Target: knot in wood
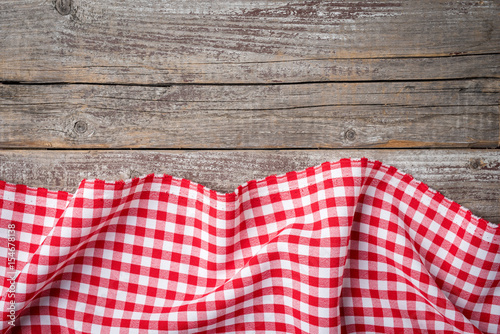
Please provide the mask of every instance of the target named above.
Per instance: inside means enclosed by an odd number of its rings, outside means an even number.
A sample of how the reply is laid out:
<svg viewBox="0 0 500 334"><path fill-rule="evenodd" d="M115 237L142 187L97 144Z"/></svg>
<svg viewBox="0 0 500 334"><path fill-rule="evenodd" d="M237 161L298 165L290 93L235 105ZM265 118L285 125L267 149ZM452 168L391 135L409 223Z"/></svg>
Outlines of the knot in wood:
<svg viewBox="0 0 500 334"><path fill-rule="evenodd" d="M74 127L74 131L79 134L82 134L86 132L88 128L87 123L84 121L80 121L82 120L75 122Z"/></svg>
<svg viewBox="0 0 500 334"><path fill-rule="evenodd" d="M355 140L356 136L356 134L355 130L351 129L350 129L346 131L344 135L346 140L351 141Z"/></svg>
<svg viewBox="0 0 500 334"><path fill-rule="evenodd" d="M56 0L55 5L55 7L59 14L64 15L69 15L71 11L71 0Z"/></svg>
<svg viewBox="0 0 500 334"><path fill-rule="evenodd" d="M482 168L480 159L473 159L472 161L471 159L470 166L471 168L477 170Z"/></svg>

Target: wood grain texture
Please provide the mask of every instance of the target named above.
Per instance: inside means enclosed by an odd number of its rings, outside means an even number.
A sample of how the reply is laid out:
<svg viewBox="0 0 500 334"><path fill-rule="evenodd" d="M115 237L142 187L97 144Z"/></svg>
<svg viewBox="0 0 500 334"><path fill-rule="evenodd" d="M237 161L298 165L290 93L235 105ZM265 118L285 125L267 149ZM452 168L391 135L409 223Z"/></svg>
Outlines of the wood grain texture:
<svg viewBox="0 0 500 334"><path fill-rule="evenodd" d="M276 85L176 85L169 87L156 87L100 85L0 85L0 108L1 112L0 147L55 148L217 148L224 149L247 148L328 148L353 147L498 147L500 111L499 113L500 80L494 79L473 80L412 82L330 83Z"/></svg>
<svg viewBox="0 0 500 334"><path fill-rule="evenodd" d="M0 150L0 179L8 182L73 192L81 180L97 178L111 181L130 178L155 173L166 173L176 177L185 178L222 192L231 192L240 185L250 180L263 178L269 175L301 170L328 161L333 161L347 157L358 158L365 157L391 165L425 183L451 199L468 208L475 214L496 223L500 223L500 150L466 150L462 149L444 150L296 150L277 151L273 150L223 151L144 151L116 150L112 151Z"/></svg>
<svg viewBox="0 0 500 334"><path fill-rule="evenodd" d="M393 1L371 0L360 2L304 0L263 0L241 1L204 0L193 2L181 0L164 1L72 0L68 8L60 8L55 1L27 0L22 1L4 0L0 2L0 81L150 84L173 83L274 83L279 82L454 79L458 78L499 77L500 46L500 2L495 0L467 1Z"/></svg>

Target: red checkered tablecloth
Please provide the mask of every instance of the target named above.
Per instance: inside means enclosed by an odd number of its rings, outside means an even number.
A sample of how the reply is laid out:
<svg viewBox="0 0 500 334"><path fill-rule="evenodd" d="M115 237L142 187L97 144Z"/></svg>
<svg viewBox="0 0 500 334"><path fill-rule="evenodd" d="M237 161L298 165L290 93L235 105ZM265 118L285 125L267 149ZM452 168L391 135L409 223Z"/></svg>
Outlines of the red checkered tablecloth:
<svg viewBox="0 0 500 334"><path fill-rule="evenodd" d="M253 332L286 333L500 333L500 229L407 175L376 161L344 159L299 171L247 182L231 193L222 194L188 180L165 175L155 175L115 182L84 179L74 194L0 182L0 240L2 284L0 331L12 333L229 333Z"/></svg>

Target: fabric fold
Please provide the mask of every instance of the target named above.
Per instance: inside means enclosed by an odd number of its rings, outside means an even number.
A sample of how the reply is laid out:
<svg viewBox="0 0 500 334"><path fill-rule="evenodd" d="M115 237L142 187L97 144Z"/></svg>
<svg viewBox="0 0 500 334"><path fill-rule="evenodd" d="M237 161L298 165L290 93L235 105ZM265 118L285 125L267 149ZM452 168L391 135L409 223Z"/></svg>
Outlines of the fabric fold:
<svg viewBox="0 0 500 334"><path fill-rule="evenodd" d="M11 333L38 333L42 331L69 333L118 333L122 332L201 333L279 332L288 333L383 333L400 331L454 333L496 333L500 331L500 229L408 175L378 161L344 159L245 183L231 193L220 193L188 180L165 175L151 175L124 181L83 180L75 193L57 192L0 182L0 227L6 241L9 226L15 226L17 258L15 299L9 298L8 255L3 258L4 281L0 303L2 315L1 331ZM16 302L15 327L8 322L10 300ZM6 242L0 246L3 255L8 253Z"/></svg>

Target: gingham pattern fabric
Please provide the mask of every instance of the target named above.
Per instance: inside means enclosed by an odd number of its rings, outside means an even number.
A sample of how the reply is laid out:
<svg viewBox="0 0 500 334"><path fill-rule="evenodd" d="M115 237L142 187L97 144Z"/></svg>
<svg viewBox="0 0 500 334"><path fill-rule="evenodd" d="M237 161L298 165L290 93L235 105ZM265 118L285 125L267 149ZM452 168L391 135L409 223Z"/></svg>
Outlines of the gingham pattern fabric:
<svg viewBox="0 0 500 334"><path fill-rule="evenodd" d="M1 331L13 333L237 333L247 332L290 333L500 333L500 229L407 175L376 161L344 159L299 171L248 182L232 193L222 194L188 180L165 175L154 175L117 182L84 179L74 195L0 182L1 256L4 281L0 305L2 312ZM9 326L9 275L7 242L9 225L16 230L15 326Z"/></svg>

